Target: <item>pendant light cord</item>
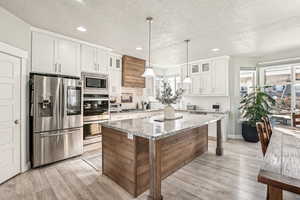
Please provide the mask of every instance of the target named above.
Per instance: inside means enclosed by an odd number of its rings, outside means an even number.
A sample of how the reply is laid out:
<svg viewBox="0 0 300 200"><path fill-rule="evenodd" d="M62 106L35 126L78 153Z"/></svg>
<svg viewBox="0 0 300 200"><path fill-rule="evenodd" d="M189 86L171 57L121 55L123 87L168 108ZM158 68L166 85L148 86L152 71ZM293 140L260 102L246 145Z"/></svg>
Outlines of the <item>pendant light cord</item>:
<svg viewBox="0 0 300 200"><path fill-rule="evenodd" d="M188 44L190 40L185 40L185 41L187 44L186 49L187 47L187 51L185 52L187 52L186 57L187 61L186 59L186 63L187 67L186 65L187 69L187 73L186 77L190 76L189 75L189 62L188 64L189 58L189 44Z"/></svg>
<svg viewBox="0 0 300 200"><path fill-rule="evenodd" d="M149 45L148 60L149 63L148 68L151 68L151 29L152 17L148 17L147 20L149 23L149 44L147 45Z"/></svg>

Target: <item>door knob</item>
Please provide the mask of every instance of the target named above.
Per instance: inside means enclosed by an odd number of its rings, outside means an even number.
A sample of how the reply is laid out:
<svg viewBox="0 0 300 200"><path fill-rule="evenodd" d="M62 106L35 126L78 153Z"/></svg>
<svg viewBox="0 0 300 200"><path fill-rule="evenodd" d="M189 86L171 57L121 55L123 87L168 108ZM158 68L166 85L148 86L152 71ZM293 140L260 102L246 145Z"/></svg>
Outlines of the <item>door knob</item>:
<svg viewBox="0 0 300 200"><path fill-rule="evenodd" d="M14 122L16 125L19 124L19 120L15 120Z"/></svg>

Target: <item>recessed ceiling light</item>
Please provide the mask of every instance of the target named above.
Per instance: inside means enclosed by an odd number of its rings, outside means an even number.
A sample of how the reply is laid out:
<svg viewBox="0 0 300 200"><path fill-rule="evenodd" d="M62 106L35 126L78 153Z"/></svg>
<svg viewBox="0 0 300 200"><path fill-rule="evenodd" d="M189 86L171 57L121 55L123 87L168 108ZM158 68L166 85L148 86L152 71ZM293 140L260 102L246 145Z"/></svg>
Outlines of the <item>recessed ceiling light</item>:
<svg viewBox="0 0 300 200"><path fill-rule="evenodd" d="M84 4L86 2L83 0L74 0L82 4Z"/></svg>
<svg viewBox="0 0 300 200"><path fill-rule="evenodd" d="M143 49L142 47L136 47L136 50L140 50L139 51Z"/></svg>
<svg viewBox="0 0 300 200"><path fill-rule="evenodd" d="M211 50L211 51L216 52L220 51L220 49L218 48L214 48L212 49Z"/></svg>
<svg viewBox="0 0 300 200"><path fill-rule="evenodd" d="M84 27L82 26L78 26L80 27L77 27L77 30L82 32L86 32L88 30Z"/></svg>

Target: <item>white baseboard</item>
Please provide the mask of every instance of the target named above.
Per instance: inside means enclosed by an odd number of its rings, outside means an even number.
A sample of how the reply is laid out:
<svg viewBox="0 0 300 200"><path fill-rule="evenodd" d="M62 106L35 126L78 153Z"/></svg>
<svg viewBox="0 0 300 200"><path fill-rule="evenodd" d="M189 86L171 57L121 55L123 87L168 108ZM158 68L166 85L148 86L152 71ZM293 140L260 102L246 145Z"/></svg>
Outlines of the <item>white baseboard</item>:
<svg viewBox="0 0 300 200"><path fill-rule="evenodd" d="M227 138L230 139L243 139L242 135L228 135Z"/></svg>
<svg viewBox="0 0 300 200"><path fill-rule="evenodd" d="M31 170L31 162L29 161L27 162L26 163L23 167L22 166L21 173L23 173L29 170L30 168Z"/></svg>

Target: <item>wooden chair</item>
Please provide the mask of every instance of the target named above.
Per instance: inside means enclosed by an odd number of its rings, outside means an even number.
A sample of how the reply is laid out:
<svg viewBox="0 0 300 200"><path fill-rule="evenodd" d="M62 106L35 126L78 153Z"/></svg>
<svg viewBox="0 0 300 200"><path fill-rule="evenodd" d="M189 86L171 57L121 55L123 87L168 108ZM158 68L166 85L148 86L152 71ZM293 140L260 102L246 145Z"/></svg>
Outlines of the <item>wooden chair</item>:
<svg viewBox="0 0 300 200"><path fill-rule="evenodd" d="M297 127L295 126L300 125L300 114L298 114L292 113L292 122L294 127Z"/></svg>
<svg viewBox="0 0 300 200"><path fill-rule="evenodd" d="M265 116L266 117L262 117L261 119L264 124L266 131L268 135L269 141L272 135L272 127L270 122L269 117Z"/></svg>
<svg viewBox="0 0 300 200"><path fill-rule="evenodd" d="M265 156L265 152L266 153L269 142L269 137L267 131L266 133L266 128L262 122L257 122L256 124L256 128L258 133L261 145L263 155Z"/></svg>

